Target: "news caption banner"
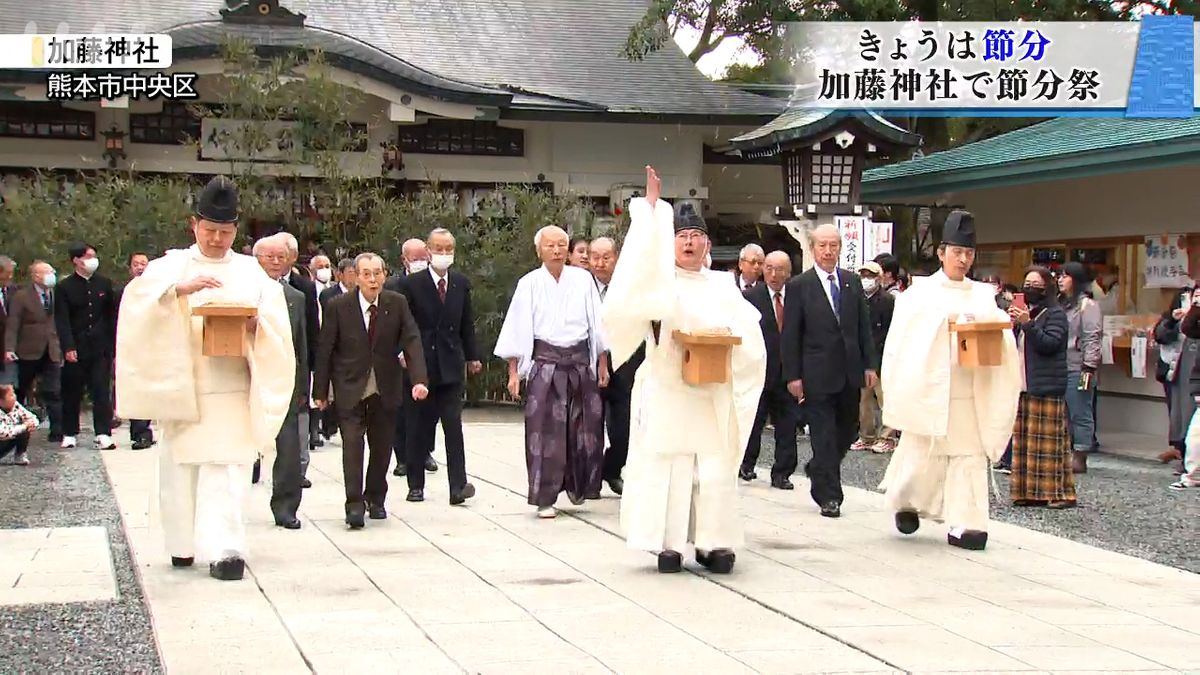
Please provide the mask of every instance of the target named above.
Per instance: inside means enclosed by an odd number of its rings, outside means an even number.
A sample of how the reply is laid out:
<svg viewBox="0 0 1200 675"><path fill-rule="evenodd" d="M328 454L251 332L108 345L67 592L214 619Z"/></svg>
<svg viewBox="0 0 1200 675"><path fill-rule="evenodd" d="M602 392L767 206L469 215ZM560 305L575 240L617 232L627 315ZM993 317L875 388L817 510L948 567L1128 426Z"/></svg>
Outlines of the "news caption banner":
<svg viewBox="0 0 1200 675"><path fill-rule="evenodd" d="M172 37L164 34L0 34L0 69L46 70L46 97L51 100L117 100L122 98L139 99L197 99L196 73L166 72L172 65Z"/></svg>
<svg viewBox="0 0 1200 675"><path fill-rule="evenodd" d="M807 22L789 24L787 31L798 88L791 105L815 109L870 109L928 115L1007 116L1113 116L1171 118L1191 117L1200 112L1200 72L1196 68L1195 55L1200 27L1190 16L1148 16L1137 22Z"/></svg>

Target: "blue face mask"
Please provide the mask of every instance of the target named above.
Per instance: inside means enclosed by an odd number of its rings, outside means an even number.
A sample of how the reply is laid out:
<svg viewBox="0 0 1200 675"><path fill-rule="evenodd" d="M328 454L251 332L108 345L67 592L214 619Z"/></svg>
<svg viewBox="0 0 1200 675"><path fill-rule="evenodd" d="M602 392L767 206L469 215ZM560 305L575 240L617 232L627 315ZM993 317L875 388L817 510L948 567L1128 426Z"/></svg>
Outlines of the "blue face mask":
<svg viewBox="0 0 1200 675"><path fill-rule="evenodd" d="M43 277L43 285L47 287L54 287L56 284L56 275L52 272L48 272Z"/></svg>

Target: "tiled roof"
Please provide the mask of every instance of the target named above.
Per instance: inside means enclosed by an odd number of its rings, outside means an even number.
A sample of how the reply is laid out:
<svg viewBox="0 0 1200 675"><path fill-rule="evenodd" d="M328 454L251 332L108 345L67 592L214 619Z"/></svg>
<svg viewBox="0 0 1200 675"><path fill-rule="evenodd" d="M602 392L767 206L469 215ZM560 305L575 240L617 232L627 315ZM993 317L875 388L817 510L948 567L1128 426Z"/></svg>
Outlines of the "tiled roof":
<svg viewBox="0 0 1200 675"><path fill-rule="evenodd" d="M629 30L646 11L646 0L283 0L282 6L307 15L306 26L339 33L363 41L412 66L440 77L491 88L516 89L526 93L592 105L611 112L672 114L690 116L745 115L775 115L784 107L781 101L751 94L707 79L673 43L640 61L630 62L620 54ZM29 22L36 22L39 32L69 32L160 32L184 24L217 21L226 3L219 0L46 0L31 3L23 0L0 0L0 33L26 33Z"/></svg>
<svg viewBox="0 0 1200 675"><path fill-rule="evenodd" d="M1032 171L1040 161L1068 158L1080 159L1084 156L1143 146L1167 145L1189 136L1200 139L1200 116L1187 119L1067 118L1057 118L997 136L919 158L875 168L864 173L864 184L903 179L919 180L923 176L932 180L946 178L957 172L1026 163Z"/></svg>
<svg viewBox="0 0 1200 675"><path fill-rule="evenodd" d="M871 130L890 141L902 146L918 146L921 142L921 137L893 124L873 112L858 112L812 109L800 107L791 107L774 119L763 126L734 138L730 142L733 148L740 150L751 150L770 147L803 136L810 136L832 127L847 117L855 117Z"/></svg>

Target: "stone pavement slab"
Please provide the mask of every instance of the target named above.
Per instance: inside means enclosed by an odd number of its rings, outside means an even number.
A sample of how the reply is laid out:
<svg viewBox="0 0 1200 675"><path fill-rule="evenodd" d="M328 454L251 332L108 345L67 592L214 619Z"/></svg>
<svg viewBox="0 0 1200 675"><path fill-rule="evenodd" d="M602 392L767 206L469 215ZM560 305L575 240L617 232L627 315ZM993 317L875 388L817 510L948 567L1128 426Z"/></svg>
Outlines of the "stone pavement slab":
<svg viewBox="0 0 1200 675"><path fill-rule="evenodd" d="M407 504L403 478L391 478L390 517L352 533L343 524L340 451L336 444L314 453L302 510L303 530L288 531L272 526L266 485L253 488L248 506L250 551L248 581L227 584L208 578L206 569L173 570L147 515L154 452L104 452L169 672L336 672L351 671L445 673L653 673L686 670L726 673L877 672L1046 672L1185 669L1197 635L1194 608L1200 604L1200 582L1195 575L1011 526L995 525L987 552L968 552L946 547L943 529L926 523L915 538L899 537L877 494L850 489L841 520L821 519L802 485L787 493L753 485L741 491L748 539L733 575L715 578L691 563L685 575L658 575L651 554L629 550L618 536L618 499L611 495L578 507L565 506L557 520L538 520L525 502L526 482L521 424L477 423L467 425L468 468L479 494L463 507L449 507L445 470L428 476L425 503Z"/></svg>
<svg viewBox="0 0 1200 675"><path fill-rule="evenodd" d="M107 531L103 526L75 527L0 529L0 606L114 600L117 592Z"/></svg>

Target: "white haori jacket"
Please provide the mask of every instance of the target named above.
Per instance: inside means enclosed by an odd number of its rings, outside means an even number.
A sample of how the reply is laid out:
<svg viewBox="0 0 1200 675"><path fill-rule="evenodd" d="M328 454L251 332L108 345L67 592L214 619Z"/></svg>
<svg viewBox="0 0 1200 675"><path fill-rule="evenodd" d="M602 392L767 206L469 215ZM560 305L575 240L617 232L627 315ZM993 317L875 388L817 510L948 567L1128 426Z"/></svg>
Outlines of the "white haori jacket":
<svg viewBox="0 0 1200 675"><path fill-rule="evenodd" d="M228 251L222 259L207 258L195 247L171 250L148 265L144 273L125 288L117 331L116 378L118 414L128 419L153 419L162 425L163 452L169 452L173 461L182 464L251 464L264 450L273 452L274 442L292 404L296 367L288 312L281 285L267 276L254 258ZM246 338L246 358L207 357L202 354L203 318L191 316L191 308L211 302L254 305L258 308L256 332ZM200 275L209 275L221 281L221 288L204 289L181 298L175 294L175 285Z"/></svg>
<svg viewBox="0 0 1200 675"><path fill-rule="evenodd" d="M994 463L1003 455L1013 431L1022 384L1022 367L1012 331L1004 331L1001 365L958 370L956 339L949 329L949 316L971 314L976 321L1008 321L1008 315L997 307L991 286L969 280L953 282L941 270L929 277L915 279L912 287L896 297L895 310L883 356L881 373L884 396L883 424L902 432L905 447L923 446L936 455L982 455ZM951 416L952 409L966 404L962 415ZM952 404L952 393L971 400ZM952 381L964 384L966 392L951 386ZM903 448L898 448L892 462L900 461Z"/></svg>

